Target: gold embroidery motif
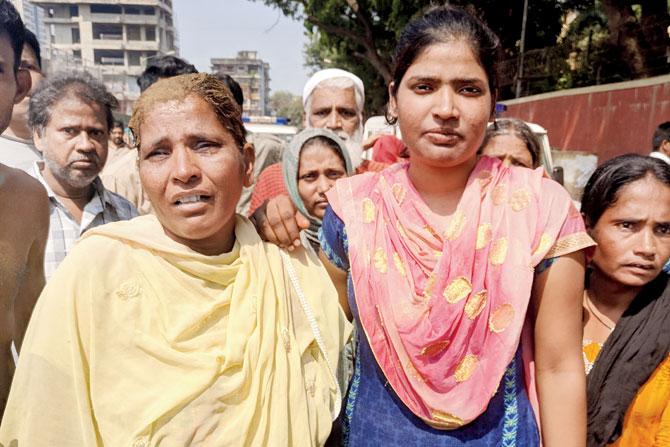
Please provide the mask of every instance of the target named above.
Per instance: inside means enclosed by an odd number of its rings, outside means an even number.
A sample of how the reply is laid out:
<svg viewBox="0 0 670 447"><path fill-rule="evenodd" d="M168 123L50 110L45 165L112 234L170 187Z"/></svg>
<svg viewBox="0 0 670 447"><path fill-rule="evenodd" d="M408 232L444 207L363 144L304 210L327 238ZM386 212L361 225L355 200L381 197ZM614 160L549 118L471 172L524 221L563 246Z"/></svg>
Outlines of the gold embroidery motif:
<svg viewBox="0 0 670 447"><path fill-rule="evenodd" d="M545 252L551 248L552 239L551 238L548 234L544 233L541 236L539 244L535 251L534 250L533 256L537 255L541 253Z"/></svg>
<svg viewBox="0 0 670 447"><path fill-rule="evenodd" d="M383 274L387 272L388 268L388 262L386 253L384 249L380 247L375 251L374 258L374 263L375 267L379 272Z"/></svg>
<svg viewBox="0 0 670 447"><path fill-rule="evenodd" d="M423 295L426 300L431 299L433 294L433 291L436 279L435 274L431 273L428 278L424 290Z"/></svg>
<svg viewBox="0 0 670 447"><path fill-rule="evenodd" d="M496 333L500 333L504 331L512 322L514 318L515 314L514 307L510 304L503 304L496 309L491 315L489 319L489 328L492 332Z"/></svg>
<svg viewBox="0 0 670 447"><path fill-rule="evenodd" d="M495 205L500 205L506 202L507 198L507 183L503 183L498 185L493 189L492 196L492 200Z"/></svg>
<svg viewBox="0 0 670 447"><path fill-rule="evenodd" d="M406 191L405 187L401 184L399 183L395 183L392 187L392 193L396 200L399 205L401 205L406 195Z"/></svg>
<svg viewBox="0 0 670 447"><path fill-rule="evenodd" d="M450 429L454 429L462 426L466 423L463 420L454 415L437 410L431 410L431 414L432 422L442 428Z"/></svg>
<svg viewBox="0 0 670 447"><path fill-rule="evenodd" d="M480 180L490 180L492 174L490 170L482 170L477 174L477 178Z"/></svg>
<svg viewBox="0 0 670 447"><path fill-rule="evenodd" d="M469 379L472 375L476 369L478 365L478 358L472 354L468 354L460 361L458 365L454 374L454 379L458 382L463 382Z"/></svg>
<svg viewBox="0 0 670 447"><path fill-rule="evenodd" d="M374 222L375 218L376 208L374 204L370 198L366 198L362 200L363 210L363 222L366 224Z"/></svg>
<svg viewBox="0 0 670 447"><path fill-rule="evenodd" d="M526 208L530 204L532 196L531 192L527 188L522 188L515 191L510 198L510 204L512 209L516 212L518 212Z"/></svg>
<svg viewBox="0 0 670 447"><path fill-rule="evenodd" d="M404 277L406 276L406 270L398 253L394 252L392 257L395 266L400 275Z"/></svg>
<svg viewBox="0 0 670 447"><path fill-rule="evenodd" d="M489 257L491 264L495 265L499 265L503 264L506 258L507 254L508 247L508 243L507 239L503 237L499 239L494 242L489 253Z"/></svg>
<svg viewBox="0 0 670 447"><path fill-rule="evenodd" d="M491 241L492 237L492 228L490 224L486 223L478 227L476 243L476 249L478 250L483 248Z"/></svg>
<svg viewBox="0 0 670 447"><path fill-rule="evenodd" d="M422 348L420 354L423 356L432 357L437 355L441 353L449 346L450 342L448 341L439 341L426 346Z"/></svg>
<svg viewBox="0 0 670 447"><path fill-rule="evenodd" d="M571 234L557 241L551 249L546 253L544 258L548 259L561 256L581 250L588 247L595 246L595 242L584 232Z"/></svg>
<svg viewBox="0 0 670 447"><path fill-rule="evenodd" d="M403 239L407 239L407 235L404 228L398 219L396 222L396 228L398 232Z"/></svg>
<svg viewBox="0 0 670 447"><path fill-rule="evenodd" d="M443 254L443 252L441 251L434 251L434 256L439 259Z"/></svg>
<svg viewBox="0 0 670 447"><path fill-rule="evenodd" d="M115 295L120 299L125 301L131 298L136 298L142 294L142 289L138 283L132 279L121 284L117 290L115 291Z"/></svg>
<svg viewBox="0 0 670 447"><path fill-rule="evenodd" d="M472 320L473 320L481 313L485 306L487 299L487 290L483 290L471 296L466 303L464 310L467 316Z"/></svg>
<svg viewBox="0 0 670 447"><path fill-rule="evenodd" d="M461 210L457 210L453 215L449 223L449 225L445 233L446 238L451 241L459 237L463 231L465 227L467 220L465 213Z"/></svg>
<svg viewBox="0 0 670 447"><path fill-rule="evenodd" d="M444 290L443 295L448 303L454 304L466 298L472 291L472 285L468 279L462 276L453 280Z"/></svg>

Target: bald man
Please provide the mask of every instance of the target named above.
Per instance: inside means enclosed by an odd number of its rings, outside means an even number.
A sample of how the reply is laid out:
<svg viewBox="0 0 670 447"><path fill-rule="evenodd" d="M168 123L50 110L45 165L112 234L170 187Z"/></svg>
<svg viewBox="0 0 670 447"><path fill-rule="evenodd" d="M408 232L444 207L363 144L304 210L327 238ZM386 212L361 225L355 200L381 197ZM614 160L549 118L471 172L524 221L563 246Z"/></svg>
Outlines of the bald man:
<svg viewBox="0 0 670 447"><path fill-rule="evenodd" d="M49 222L48 205L46 193L39 183L24 172L0 164L0 420L4 409L15 365L11 353L12 340L19 348L35 302L44 284L43 260ZM26 70L19 70L19 62L24 43L25 29L18 14L10 2L0 2L0 133L6 129L11 119L13 105L19 103L29 91L31 86L30 74Z"/></svg>

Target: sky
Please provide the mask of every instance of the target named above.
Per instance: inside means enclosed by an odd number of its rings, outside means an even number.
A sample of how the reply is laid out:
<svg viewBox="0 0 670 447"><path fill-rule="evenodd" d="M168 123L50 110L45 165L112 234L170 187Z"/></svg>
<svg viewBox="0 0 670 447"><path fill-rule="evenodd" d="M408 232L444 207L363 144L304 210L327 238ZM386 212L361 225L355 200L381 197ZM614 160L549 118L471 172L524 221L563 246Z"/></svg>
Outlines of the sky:
<svg viewBox="0 0 670 447"><path fill-rule="evenodd" d="M199 71L211 71L210 59L216 57L235 57L239 50L257 50L259 58L270 64L271 91L287 90L301 96L303 86L308 79L309 73L304 67L303 56L304 47L307 40L302 23L286 18L280 11L264 5L261 1L241 0L173 0L173 13L179 35L180 55L196 66Z"/></svg>

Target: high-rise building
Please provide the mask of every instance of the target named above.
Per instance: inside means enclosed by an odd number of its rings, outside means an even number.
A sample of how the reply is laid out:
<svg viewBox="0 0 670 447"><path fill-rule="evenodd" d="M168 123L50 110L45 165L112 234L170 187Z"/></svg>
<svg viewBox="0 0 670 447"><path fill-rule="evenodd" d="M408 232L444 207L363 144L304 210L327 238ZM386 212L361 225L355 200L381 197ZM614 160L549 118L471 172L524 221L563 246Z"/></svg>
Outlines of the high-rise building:
<svg viewBox="0 0 670 447"><path fill-rule="evenodd" d="M44 10L40 7L27 0L11 0L11 1L17 10L19 12L26 27L35 34L39 43L41 48L47 50L49 42L49 34L44 22Z"/></svg>
<svg viewBox="0 0 670 447"><path fill-rule="evenodd" d="M81 61L81 65L101 78L105 84L121 103L121 113L131 114L133 102L139 97L139 89L136 83L136 78L143 70L148 60L159 55L178 53L177 35L173 20L171 0L119 0L113 1L31 0L33 4L40 6L45 10L44 22L49 27L50 45L54 53L52 64L56 65L71 58Z"/></svg>
<svg viewBox="0 0 670 447"><path fill-rule="evenodd" d="M237 81L240 85L243 91L245 97L243 108L245 116L262 116L269 115L269 101L270 87L269 64L258 58L257 51L239 51L236 58L215 58L211 59L211 69L213 73L220 73L227 74Z"/></svg>

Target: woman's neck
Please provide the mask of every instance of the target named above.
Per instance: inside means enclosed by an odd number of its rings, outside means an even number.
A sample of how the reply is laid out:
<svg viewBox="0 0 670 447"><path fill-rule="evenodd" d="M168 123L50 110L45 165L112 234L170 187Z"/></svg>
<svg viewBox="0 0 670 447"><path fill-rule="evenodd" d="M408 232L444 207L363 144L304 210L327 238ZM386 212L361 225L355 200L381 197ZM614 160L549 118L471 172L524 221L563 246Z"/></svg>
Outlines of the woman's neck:
<svg viewBox="0 0 670 447"><path fill-rule="evenodd" d="M623 285L613 281L596 269L591 274L589 279L588 296L594 306L603 314L616 323L638 294L642 287L632 287Z"/></svg>
<svg viewBox="0 0 670 447"><path fill-rule="evenodd" d="M408 174L412 183L425 202L432 211L438 215L443 216L449 216L455 211L459 201L465 188L470 175L477 161L476 156L465 162L456 166L447 168L430 166L421 163L414 160L410 161Z"/></svg>

